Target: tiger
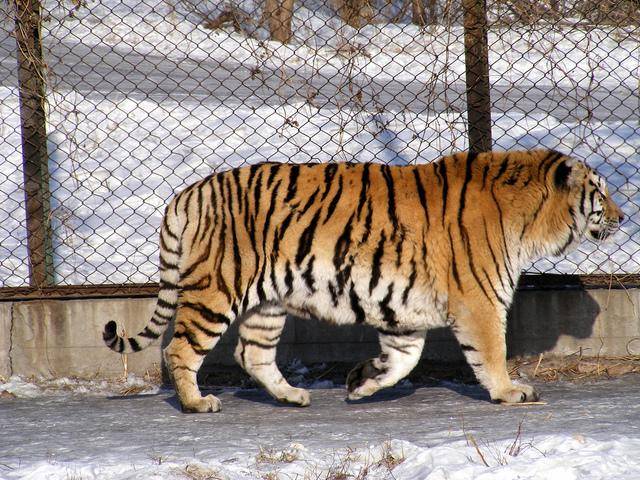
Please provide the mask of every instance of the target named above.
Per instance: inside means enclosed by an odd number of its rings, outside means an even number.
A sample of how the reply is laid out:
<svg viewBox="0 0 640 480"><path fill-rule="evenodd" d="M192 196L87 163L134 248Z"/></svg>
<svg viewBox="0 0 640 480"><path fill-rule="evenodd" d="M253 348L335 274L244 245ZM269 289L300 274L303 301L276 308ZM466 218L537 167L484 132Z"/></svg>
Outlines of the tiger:
<svg viewBox="0 0 640 480"><path fill-rule="evenodd" d="M599 242L614 234L625 216L610 196L605 180L585 163L553 150L538 149L529 151L459 152L425 164L397 166L375 163L254 164L213 174L179 192L166 207L159 234L159 290L155 312L137 336L121 337L113 320L105 325L103 339L111 349L121 354L140 351L161 336L173 320L174 335L162 354L183 412L218 412L222 402L213 395L202 396L195 377L205 357L233 322L239 322L239 337L234 357L244 370L276 400L299 406L310 405L309 391L289 385L276 364L276 350L287 316L314 318L334 324L366 324L378 331L380 355L357 364L346 376L347 399L358 400L396 383L410 373L421 357L427 330L439 327L450 327L475 375L495 403L535 402L540 396L531 385L511 382L506 365L506 320L522 270L540 257L565 255L586 238Z"/></svg>

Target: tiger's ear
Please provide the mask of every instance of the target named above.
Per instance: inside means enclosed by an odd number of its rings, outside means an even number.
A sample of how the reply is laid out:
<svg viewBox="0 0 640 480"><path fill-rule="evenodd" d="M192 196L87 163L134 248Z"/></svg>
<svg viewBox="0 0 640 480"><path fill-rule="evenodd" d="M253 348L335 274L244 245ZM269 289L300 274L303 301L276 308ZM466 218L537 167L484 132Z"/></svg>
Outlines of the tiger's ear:
<svg viewBox="0 0 640 480"><path fill-rule="evenodd" d="M556 168L554 174L554 184L558 190L569 190L571 187L571 177L572 172L575 162L571 159L567 159L559 163Z"/></svg>

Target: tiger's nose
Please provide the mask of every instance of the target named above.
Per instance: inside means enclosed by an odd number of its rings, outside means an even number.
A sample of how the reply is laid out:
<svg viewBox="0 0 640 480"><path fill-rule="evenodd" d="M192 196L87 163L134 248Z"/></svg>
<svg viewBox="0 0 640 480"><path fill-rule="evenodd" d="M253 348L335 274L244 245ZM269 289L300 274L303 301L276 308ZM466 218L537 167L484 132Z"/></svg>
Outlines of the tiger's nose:
<svg viewBox="0 0 640 480"><path fill-rule="evenodd" d="M618 215L618 222L621 223L622 223L625 218L625 216L621 211Z"/></svg>

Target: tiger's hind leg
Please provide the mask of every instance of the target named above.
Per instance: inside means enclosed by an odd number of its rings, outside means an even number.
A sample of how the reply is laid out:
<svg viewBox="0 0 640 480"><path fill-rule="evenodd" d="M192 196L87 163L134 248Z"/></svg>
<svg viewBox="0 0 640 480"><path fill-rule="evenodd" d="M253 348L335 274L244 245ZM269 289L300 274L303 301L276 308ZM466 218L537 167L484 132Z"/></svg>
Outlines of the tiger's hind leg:
<svg viewBox="0 0 640 480"><path fill-rule="evenodd" d="M379 331L379 339L381 347L381 354L376 358L365 361L359 364L348 374L347 379L348 398L353 401L371 395L383 388L392 386L411 372L420 359L424 344L426 331L404 332Z"/></svg>
<svg viewBox="0 0 640 480"><path fill-rule="evenodd" d="M174 385L183 412L190 413L218 412L221 408L221 403L218 398L212 395L202 396L197 384L197 373L202 364L207 353L214 347L233 319L229 312L221 313L212 310L210 305L206 305L199 303L183 302L179 305L176 315L174 337L164 351L164 358Z"/></svg>
<svg viewBox="0 0 640 480"><path fill-rule="evenodd" d="M300 406L308 406L310 402L310 396L307 390L293 387L285 380L276 363L276 348L285 324L286 312L278 306L268 306L259 310L245 319L239 328L239 339L235 354L235 359L245 370L250 376L264 387L270 395L280 402L289 403Z"/></svg>

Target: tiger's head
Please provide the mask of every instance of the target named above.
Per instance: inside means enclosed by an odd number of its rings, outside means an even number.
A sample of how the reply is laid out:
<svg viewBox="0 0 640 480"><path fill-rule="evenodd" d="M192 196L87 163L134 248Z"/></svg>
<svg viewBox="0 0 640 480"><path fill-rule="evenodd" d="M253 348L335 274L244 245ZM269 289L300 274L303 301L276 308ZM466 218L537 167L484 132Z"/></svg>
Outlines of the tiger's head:
<svg viewBox="0 0 640 480"><path fill-rule="evenodd" d="M572 225L572 240L558 253L563 253L585 237L599 243L605 240L617 231L624 218L624 214L620 208L611 198L605 180L592 169L585 164L573 158L565 157L564 161L558 164L555 170L554 177L555 186L561 193L566 195L569 206L569 213Z"/></svg>

